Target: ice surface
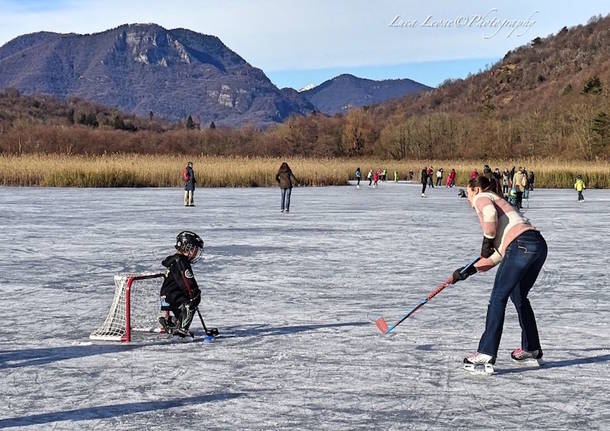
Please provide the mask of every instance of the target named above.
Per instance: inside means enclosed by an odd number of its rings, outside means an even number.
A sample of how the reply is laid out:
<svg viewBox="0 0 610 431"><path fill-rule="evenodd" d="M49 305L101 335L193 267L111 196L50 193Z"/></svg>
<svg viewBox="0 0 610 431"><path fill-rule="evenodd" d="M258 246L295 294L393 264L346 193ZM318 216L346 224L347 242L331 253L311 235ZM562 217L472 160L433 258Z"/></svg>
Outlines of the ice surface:
<svg viewBox="0 0 610 431"><path fill-rule="evenodd" d="M0 188L0 289L5 311L0 348L0 428L61 429L331 429L610 429L610 279L610 190L586 190L584 204L577 203L574 190L534 190L526 214L548 239L548 260L530 296L538 320L547 366L539 370L521 369L511 363L509 353L520 341L516 312L509 302L495 377L473 376L460 369L463 356L475 349L484 326L485 312L495 270L446 289L396 329L396 335L384 338L371 321L383 314L391 324L480 251L481 227L466 200L457 198L457 189L434 189L422 200L418 185L385 184L379 189L340 187L293 189L291 214L279 213L279 189L199 189L195 195L197 207L184 208L180 189L80 189ZM112 299L114 273L161 270L160 260L172 251L175 235L182 229L194 230L206 239L205 258L193 268L205 295L201 308L208 326L218 326L224 336L213 344L152 342L129 345L88 341L88 335L104 318ZM201 334L197 319L191 327Z"/></svg>

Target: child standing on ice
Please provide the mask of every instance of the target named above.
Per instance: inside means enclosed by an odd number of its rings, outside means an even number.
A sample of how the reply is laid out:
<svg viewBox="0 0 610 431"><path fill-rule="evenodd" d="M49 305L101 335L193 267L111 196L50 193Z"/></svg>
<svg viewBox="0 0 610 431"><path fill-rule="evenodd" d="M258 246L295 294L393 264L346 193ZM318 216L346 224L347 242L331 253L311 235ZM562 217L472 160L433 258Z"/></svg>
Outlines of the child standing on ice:
<svg viewBox="0 0 610 431"><path fill-rule="evenodd" d="M511 352L511 358L517 362L539 365L543 355L534 313L527 297L537 278L547 256L547 245L541 234L512 206L501 197L501 189L495 179L490 180L482 175L469 181L467 189L468 199L478 215L484 234L481 251L481 259L463 273L460 268L453 273L453 283L467 278L478 271L487 271L499 263L487 311L485 330L481 338L476 352L464 358L464 368L469 369L495 363L502 334L506 304L509 298L515 306L521 328L521 346Z"/></svg>
<svg viewBox="0 0 610 431"><path fill-rule="evenodd" d="M165 258L161 264L168 269L160 292L162 303L172 312L174 317L160 317L159 322L168 333L182 337L190 335L189 329L195 313L200 302L201 292L195 279L191 265L199 259L203 251L204 241L196 234L189 231L184 231L177 234L175 247L178 252Z"/></svg>
<svg viewBox="0 0 610 431"><path fill-rule="evenodd" d="M451 171L447 179L446 186L447 187L451 188L452 187L455 185L456 173L455 169L451 169Z"/></svg>
<svg viewBox="0 0 610 431"><path fill-rule="evenodd" d="M584 200L583 194L582 193L583 191L586 187L581 175L578 175L576 181L574 185L575 190L577 190L578 194L578 200L579 202Z"/></svg>

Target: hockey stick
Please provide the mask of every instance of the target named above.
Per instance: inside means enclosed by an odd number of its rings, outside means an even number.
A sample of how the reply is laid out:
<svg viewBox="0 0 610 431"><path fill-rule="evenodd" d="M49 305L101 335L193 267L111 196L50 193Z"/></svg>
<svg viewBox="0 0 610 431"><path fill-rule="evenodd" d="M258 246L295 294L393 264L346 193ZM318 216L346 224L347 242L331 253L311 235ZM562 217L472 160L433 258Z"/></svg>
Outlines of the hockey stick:
<svg viewBox="0 0 610 431"><path fill-rule="evenodd" d="M204 330L207 336L210 336L215 337L219 335L219 332L217 328L212 328L208 329L205 324L201 313L198 307L196 310L200 319L201 322Z"/></svg>
<svg viewBox="0 0 610 431"><path fill-rule="evenodd" d="M386 335L392 332L395 328L421 308L434 297L453 282L453 276L452 276L435 289L429 293L427 297L421 301L412 309L392 326L388 328L388 325L383 316L376 320L376 325L381 332ZM460 272L463 273L477 262L479 261L480 257L477 258L464 267Z"/></svg>

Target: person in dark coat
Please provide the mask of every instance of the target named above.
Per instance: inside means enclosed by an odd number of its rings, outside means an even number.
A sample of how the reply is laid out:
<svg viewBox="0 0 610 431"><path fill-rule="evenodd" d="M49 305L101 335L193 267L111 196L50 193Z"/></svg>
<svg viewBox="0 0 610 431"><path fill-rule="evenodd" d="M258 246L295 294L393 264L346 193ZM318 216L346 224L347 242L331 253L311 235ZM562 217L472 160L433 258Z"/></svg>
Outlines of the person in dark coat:
<svg viewBox="0 0 610 431"><path fill-rule="evenodd" d="M185 182L184 191L185 189L184 198L184 206L194 206L194 194L196 181L192 162L189 161L183 173L183 179Z"/></svg>
<svg viewBox="0 0 610 431"><path fill-rule="evenodd" d="M422 188L421 197L427 197L425 196L425 192L428 182L428 168L426 167L424 167L421 172L421 180Z"/></svg>
<svg viewBox="0 0 610 431"><path fill-rule="evenodd" d="M484 175L487 179L491 180L493 176L493 173L488 164L484 165L484 169L483 171Z"/></svg>
<svg viewBox="0 0 610 431"><path fill-rule="evenodd" d="M293 174L289 165L284 161L277 172L276 179L281 189L281 212L289 212L290 205L291 191L294 185L298 185L299 181L297 179Z"/></svg>
<svg viewBox="0 0 610 431"><path fill-rule="evenodd" d="M533 184L534 186L535 176L534 171L530 171L528 180L529 190L532 191L534 190Z"/></svg>

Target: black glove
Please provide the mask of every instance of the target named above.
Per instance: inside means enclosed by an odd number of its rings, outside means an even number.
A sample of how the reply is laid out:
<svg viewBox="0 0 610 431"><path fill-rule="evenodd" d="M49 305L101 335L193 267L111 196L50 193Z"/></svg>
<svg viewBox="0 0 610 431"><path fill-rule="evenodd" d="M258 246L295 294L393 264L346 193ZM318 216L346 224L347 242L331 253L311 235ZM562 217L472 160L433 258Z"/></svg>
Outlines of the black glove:
<svg viewBox="0 0 610 431"><path fill-rule="evenodd" d="M189 304L192 309L193 309L197 308L200 303L201 298L200 293L196 293L194 297L189 300Z"/></svg>
<svg viewBox="0 0 610 431"><path fill-rule="evenodd" d="M476 274L477 270L474 265L472 265L468 267L463 267L459 268L454 271L453 276L452 284L454 284L459 281L465 280L466 279L471 275ZM466 270L464 269L467 268Z"/></svg>
<svg viewBox="0 0 610 431"><path fill-rule="evenodd" d="M494 239L485 237L483 239L481 251L481 257L485 258L489 258L495 251L494 244Z"/></svg>

